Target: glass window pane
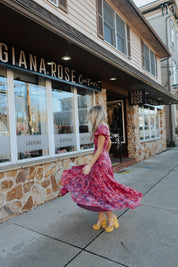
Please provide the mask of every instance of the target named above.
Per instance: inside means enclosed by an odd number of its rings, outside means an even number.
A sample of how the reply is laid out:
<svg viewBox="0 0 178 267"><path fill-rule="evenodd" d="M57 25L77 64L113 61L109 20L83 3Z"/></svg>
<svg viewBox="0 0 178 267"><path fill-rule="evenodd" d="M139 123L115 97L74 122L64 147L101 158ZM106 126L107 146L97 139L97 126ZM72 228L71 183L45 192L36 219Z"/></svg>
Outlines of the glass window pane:
<svg viewBox="0 0 178 267"><path fill-rule="evenodd" d="M104 10L103 14L104 20L104 39L109 43L113 45L114 45L114 33L115 35L114 30L114 12L112 8L104 1Z"/></svg>
<svg viewBox="0 0 178 267"><path fill-rule="evenodd" d="M156 136L159 137L160 135L160 110L157 110L156 113Z"/></svg>
<svg viewBox="0 0 178 267"><path fill-rule="evenodd" d="M156 74L156 68L155 57L154 53L150 50L150 54L151 66L151 74L155 76Z"/></svg>
<svg viewBox="0 0 178 267"><path fill-rule="evenodd" d="M149 49L144 43L144 65L146 70L150 72L150 64L149 53Z"/></svg>
<svg viewBox="0 0 178 267"><path fill-rule="evenodd" d="M126 54L126 40L121 37L122 36L117 35L117 49L123 53Z"/></svg>
<svg viewBox="0 0 178 267"><path fill-rule="evenodd" d="M144 140L144 108L139 108L139 122L140 136L140 140Z"/></svg>
<svg viewBox="0 0 178 267"><path fill-rule="evenodd" d="M156 136L155 137L156 131L154 130L156 130L155 115L155 109L154 108L150 108L150 126L151 134L151 138L155 138Z"/></svg>
<svg viewBox="0 0 178 267"><path fill-rule="evenodd" d="M116 20L117 32L117 49L123 53L126 54L126 34L125 30L126 30L125 26L125 22L118 16L116 16Z"/></svg>
<svg viewBox="0 0 178 267"><path fill-rule="evenodd" d="M75 126L74 128L75 122L74 101L74 94L71 88L71 86L65 85L56 82L52 82L52 95L53 115L54 125L55 147L55 153L58 154L70 152L75 151L77 150L76 143Z"/></svg>
<svg viewBox="0 0 178 267"><path fill-rule="evenodd" d="M92 106L92 92L86 90L81 88L79 89L78 87L77 91L78 105L79 126L80 144L80 150L92 148L94 147L93 143L93 139L92 141L90 141L91 133L91 126L87 121L86 123L86 118L89 110Z"/></svg>
<svg viewBox="0 0 178 267"><path fill-rule="evenodd" d="M150 139L150 124L149 111L151 110L147 109L144 109L144 118L145 132L145 139Z"/></svg>
<svg viewBox="0 0 178 267"><path fill-rule="evenodd" d="M9 126L9 121L8 102L8 95L7 86L6 69L0 66L0 163L1 163L12 160L11 159L10 148Z"/></svg>
<svg viewBox="0 0 178 267"><path fill-rule="evenodd" d="M105 41L106 41L112 45L114 45L113 30L110 28L105 24L104 25L104 37Z"/></svg>
<svg viewBox="0 0 178 267"><path fill-rule="evenodd" d="M47 129L47 118L46 95L46 88L38 85L38 78L32 75L28 75L22 72L14 72L14 89L15 99L16 121L17 147L18 157L19 160L28 158L39 157L44 156L49 154L48 132Z"/></svg>

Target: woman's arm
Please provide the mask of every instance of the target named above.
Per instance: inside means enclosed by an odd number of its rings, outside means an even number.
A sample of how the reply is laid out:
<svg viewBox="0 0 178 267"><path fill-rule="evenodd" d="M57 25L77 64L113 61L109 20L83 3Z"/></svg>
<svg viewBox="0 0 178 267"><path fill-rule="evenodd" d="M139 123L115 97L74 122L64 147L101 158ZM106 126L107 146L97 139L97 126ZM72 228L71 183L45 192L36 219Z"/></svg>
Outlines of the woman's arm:
<svg viewBox="0 0 178 267"><path fill-rule="evenodd" d="M112 143L110 139L109 140L107 148L107 152L109 153L111 146Z"/></svg>
<svg viewBox="0 0 178 267"><path fill-rule="evenodd" d="M92 159L83 169L83 173L85 174L89 174L89 173L91 169L91 168L97 160L102 152L103 150L105 139L106 138L102 135L98 135L97 145L97 149Z"/></svg>

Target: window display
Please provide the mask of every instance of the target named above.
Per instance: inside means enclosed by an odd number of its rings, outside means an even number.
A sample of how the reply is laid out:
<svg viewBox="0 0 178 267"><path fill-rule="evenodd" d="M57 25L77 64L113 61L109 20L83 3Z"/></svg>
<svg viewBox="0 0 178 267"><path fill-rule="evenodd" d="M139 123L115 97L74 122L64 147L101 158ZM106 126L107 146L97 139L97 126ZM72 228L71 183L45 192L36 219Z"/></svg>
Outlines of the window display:
<svg viewBox="0 0 178 267"><path fill-rule="evenodd" d="M36 157L40 157L49 154L48 133L47 128L47 118L46 95L46 88L38 85L38 81L37 76L28 75L21 72L14 72L14 86L15 104L16 124L17 146L18 159L22 159Z"/></svg>
<svg viewBox="0 0 178 267"><path fill-rule="evenodd" d="M144 107L140 107L139 110L139 120L140 136L140 140L145 140L157 138L160 136L160 109L159 109L155 107L150 107L146 108Z"/></svg>
<svg viewBox="0 0 178 267"><path fill-rule="evenodd" d="M54 125L55 147L55 154L67 153L68 152L76 151L77 149L76 143L75 124L74 97L73 89L71 89L71 86L66 85L62 85L59 83L53 82L52 85L52 101L53 115Z"/></svg>

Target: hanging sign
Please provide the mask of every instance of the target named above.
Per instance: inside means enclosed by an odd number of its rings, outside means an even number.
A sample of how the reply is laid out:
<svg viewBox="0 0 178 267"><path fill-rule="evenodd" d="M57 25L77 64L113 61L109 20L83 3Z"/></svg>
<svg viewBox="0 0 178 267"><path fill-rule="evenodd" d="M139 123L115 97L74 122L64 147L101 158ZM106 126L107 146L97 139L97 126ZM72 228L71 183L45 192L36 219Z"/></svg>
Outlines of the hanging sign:
<svg viewBox="0 0 178 267"><path fill-rule="evenodd" d="M129 104L132 105L144 105L146 103L145 94L145 90L143 89L139 89L137 90L133 90L129 91Z"/></svg>
<svg viewBox="0 0 178 267"><path fill-rule="evenodd" d="M73 85L100 91L101 89L101 83L98 83L96 78L92 76L83 73L79 71L63 65L56 62L50 61L44 58L33 54L29 52L7 44L0 41L0 63L1 63L25 70L44 76L67 83Z"/></svg>

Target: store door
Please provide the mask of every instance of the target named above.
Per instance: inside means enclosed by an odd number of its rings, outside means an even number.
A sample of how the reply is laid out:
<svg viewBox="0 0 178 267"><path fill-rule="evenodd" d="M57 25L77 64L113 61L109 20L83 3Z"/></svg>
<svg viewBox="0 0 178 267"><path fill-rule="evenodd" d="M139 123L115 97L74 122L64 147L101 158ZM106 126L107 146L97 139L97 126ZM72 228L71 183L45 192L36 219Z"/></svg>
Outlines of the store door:
<svg viewBox="0 0 178 267"><path fill-rule="evenodd" d="M124 106L124 101L122 100L118 100L116 101L111 101L107 103L108 125L109 124L110 131L112 143L111 152L114 156L116 156L120 157L120 153L122 153L122 156L127 157L128 153L127 152L126 138L125 129L125 125ZM119 148L118 141L119 143L118 137L120 140L120 146ZM120 151L121 149L122 146L122 151Z"/></svg>

